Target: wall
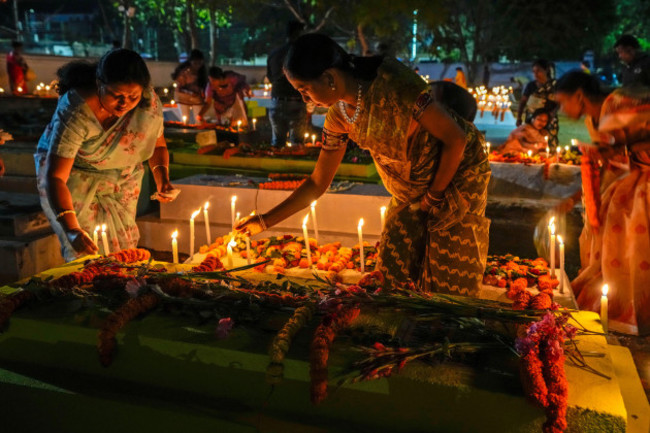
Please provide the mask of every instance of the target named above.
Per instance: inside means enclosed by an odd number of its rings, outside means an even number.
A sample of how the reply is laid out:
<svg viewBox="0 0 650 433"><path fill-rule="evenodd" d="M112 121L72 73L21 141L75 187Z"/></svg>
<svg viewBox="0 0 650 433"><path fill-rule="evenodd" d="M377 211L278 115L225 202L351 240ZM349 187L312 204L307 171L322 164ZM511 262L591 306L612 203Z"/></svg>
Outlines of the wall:
<svg viewBox="0 0 650 433"><path fill-rule="evenodd" d="M29 85L32 90L38 82L48 83L56 78L56 71L63 65L68 62L75 60L86 60L93 61L97 58L66 57L39 55L25 55L26 63L33 69L36 74L37 78L34 85ZM170 76L177 64L172 62L161 62L150 60L146 61L149 68L154 87L161 87L170 86L172 81ZM258 83L262 81L266 73L266 67L262 66L227 66L222 67L227 70L233 70L248 77L249 83ZM9 88L6 65L6 53L0 53L0 87L7 89Z"/></svg>

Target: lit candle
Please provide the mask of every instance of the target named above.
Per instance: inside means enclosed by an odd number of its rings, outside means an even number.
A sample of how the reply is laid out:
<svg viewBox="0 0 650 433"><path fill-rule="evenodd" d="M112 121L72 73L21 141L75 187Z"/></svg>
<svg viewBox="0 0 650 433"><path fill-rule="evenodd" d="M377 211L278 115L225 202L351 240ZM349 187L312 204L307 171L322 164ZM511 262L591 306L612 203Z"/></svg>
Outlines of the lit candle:
<svg viewBox="0 0 650 433"><path fill-rule="evenodd" d="M290 141L287 141L286 144L287 147L291 147L292 146Z"/></svg>
<svg viewBox="0 0 650 433"><path fill-rule="evenodd" d="M206 237L206 242L208 246L211 244L211 235L209 221L209 214L208 210L209 206L209 202L207 201L206 201L203 208L204 210L204 218Z"/></svg>
<svg viewBox="0 0 650 433"><path fill-rule="evenodd" d="M558 234L557 238L559 245L559 268L558 277L560 281L559 288L560 293L564 294L564 278L565 256L565 248L562 236Z"/></svg>
<svg viewBox="0 0 650 433"><path fill-rule="evenodd" d="M104 251L104 255L107 256L110 254L109 246L107 237L106 228L106 224L101 225L102 233L102 240Z"/></svg>
<svg viewBox="0 0 650 433"><path fill-rule="evenodd" d="M566 146L565 147L565 152L569 152L570 148L568 145Z"/></svg>
<svg viewBox="0 0 650 433"><path fill-rule="evenodd" d="M381 227L382 231L384 229L385 223L386 206L381 206L380 209Z"/></svg>
<svg viewBox="0 0 650 433"><path fill-rule="evenodd" d="M302 226L303 234L307 256L308 264L308 268L311 268L312 263L311 258L310 248L308 235L307 224L309 216L309 214L306 214L303 220Z"/></svg>
<svg viewBox="0 0 650 433"><path fill-rule="evenodd" d="M234 235L233 235L227 245L227 260L228 268L231 269L233 268L233 249L236 245L236 243L234 240Z"/></svg>
<svg viewBox="0 0 650 433"><path fill-rule="evenodd" d="M527 154L529 159L530 158L532 157L532 150L528 150Z"/></svg>
<svg viewBox="0 0 650 433"><path fill-rule="evenodd" d="M194 255L195 239L194 221L195 217L199 214L201 209L199 207L199 209L193 212L190 219L190 253L189 251L190 258Z"/></svg>
<svg viewBox="0 0 650 433"><path fill-rule="evenodd" d="M173 263L177 263L179 262L178 255L178 243L177 238L178 234L178 230L175 230L172 234L172 247Z"/></svg>
<svg viewBox="0 0 650 433"><path fill-rule="evenodd" d="M316 143L316 135L314 134L313 133L311 137L312 139L312 145L315 145Z"/></svg>
<svg viewBox="0 0 650 433"><path fill-rule="evenodd" d="M177 88L177 84L175 81L173 84L174 89L175 88Z"/></svg>
<svg viewBox="0 0 650 433"><path fill-rule="evenodd" d="M486 142L486 147L488 156L490 154L490 150L491 144L490 142Z"/></svg>
<svg viewBox="0 0 650 433"><path fill-rule="evenodd" d="M578 145L578 140L576 139L571 139L571 145L575 147L576 146Z"/></svg>
<svg viewBox="0 0 650 433"><path fill-rule="evenodd" d="M169 90L167 89L169 88L164 88L164 93L166 97L167 95Z"/></svg>
<svg viewBox="0 0 650 433"><path fill-rule="evenodd" d="M559 145L556 148L556 163L559 164L560 160L560 156L561 148Z"/></svg>
<svg viewBox="0 0 650 433"><path fill-rule="evenodd" d="M245 240L246 244L246 248L247 264L250 265L251 263L251 256L250 241L250 237L246 235Z"/></svg>
<svg viewBox="0 0 650 433"><path fill-rule="evenodd" d="M182 116L183 122L183 124L187 124L187 116L185 115Z"/></svg>
<svg viewBox="0 0 650 433"><path fill-rule="evenodd" d="M231 195L231 221L232 231L234 232L235 227L236 205L237 196L233 195L232 197Z"/></svg>
<svg viewBox="0 0 650 433"><path fill-rule="evenodd" d="M98 224L95 228L93 235L93 239L94 243L97 247L99 250L98 237L98 233L100 229L100 227Z"/></svg>
<svg viewBox="0 0 650 433"><path fill-rule="evenodd" d="M549 265L551 277L555 275L555 241L556 237L555 232L555 225L554 223L555 217L551 217L549 224L550 244L550 265Z"/></svg>
<svg viewBox="0 0 650 433"><path fill-rule="evenodd" d="M364 223L363 217L359 220L358 227L359 251L360 257L360 269L361 273L365 273L365 262L364 257L363 242L362 227Z"/></svg>
<svg viewBox="0 0 650 433"><path fill-rule="evenodd" d="M170 103L172 106L176 104L175 103L174 99L171 99Z"/></svg>
<svg viewBox="0 0 650 433"><path fill-rule="evenodd" d="M601 323L604 333L607 334L608 332L608 285L604 284L602 288L602 292L600 309Z"/></svg>
<svg viewBox="0 0 650 433"><path fill-rule="evenodd" d="M304 139L303 144L305 144L306 145L308 141L309 137L309 133L305 133L304 135Z"/></svg>
<svg viewBox="0 0 650 433"><path fill-rule="evenodd" d="M546 148L546 153L548 157L550 154L550 149L547 145Z"/></svg>
<svg viewBox="0 0 650 433"><path fill-rule="evenodd" d="M256 126L257 118L253 118L252 121L253 130L256 130Z"/></svg>
<svg viewBox="0 0 650 433"><path fill-rule="evenodd" d="M317 201L313 201L310 206L311 210L311 214L313 222L313 228L317 244L318 244L319 234L317 219L316 214L316 207Z"/></svg>
<svg viewBox="0 0 650 433"><path fill-rule="evenodd" d="M243 121L239 120L237 122L237 132L241 132L241 126L242 122Z"/></svg>
<svg viewBox="0 0 650 433"><path fill-rule="evenodd" d="M18 86L17 89L18 93L22 93L23 92L23 88L20 86Z"/></svg>

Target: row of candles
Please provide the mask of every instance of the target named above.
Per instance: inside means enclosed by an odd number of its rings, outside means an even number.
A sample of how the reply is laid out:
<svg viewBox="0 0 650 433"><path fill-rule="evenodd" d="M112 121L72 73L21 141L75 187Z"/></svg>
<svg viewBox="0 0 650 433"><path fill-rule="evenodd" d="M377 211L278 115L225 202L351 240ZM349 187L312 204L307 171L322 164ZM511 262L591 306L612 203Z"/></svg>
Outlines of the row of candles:
<svg viewBox="0 0 650 433"><path fill-rule="evenodd" d="M484 85L473 89L469 88L468 90L474 97L477 103L478 109L481 110L481 117L485 109L486 110L493 111L496 117L500 112L502 114L509 110L512 104L510 97L513 91L512 87L499 86L493 87L490 92Z"/></svg>
<svg viewBox="0 0 650 433"><path fill-rule="evenodd" d="M552 276L555 274L559 280L559 289L560 293L564 293L564 284L565 280L564 276L565 264L565 246L561 235L556 235L555 217L551 217L548 225L550 240L550 263L549 268ZM604 284L602 288L602 293L600 307L601 324L605 333L608 333L608 294L609 288L607 284ZM559 275L556 275L555 269L555 259L556 247L555 249L556 239L559 246Z"/></svg>
<svg viewBox="0 0 650 433"><path fill-rule="evenodd" d="M558 163L562 152L562 146L557 146L555 150L556 150L556 154L557 158L556 163ZM545 150L547 155L550 156L550 149L548 145L548 137L546 136L544 138L545 140L546 148ZM571 139L571 143L574 148L582 143L575 139ZM491 143L486 141L486 150L489 155L491 151ZM565 155L571 150L570 146L566 145L564 148ZM528 149L527 153L528 157L532 157L533 151Z"/></svg>
<svg viewBox="0 0 650 433"><path fill-rule="evenodd" d="M311 214L314 237L318 243L319 234L316 209L317 201L313 201L310 205L310 212L303 218L302 227L305 246L309 267L311 267L311 251L309 241L309 234L307 225ZM190 256L194 255L195 245L195 219L203 209L206 237L208 244L211 240L211 235L208 211L210 204L207 200L203 206L192 213L189 221L190 235ZM231 229L232 236L227 245L227 253L228 267L232 268L233 259L232 255L233 251L232 249L236 244L234 240L235 227L237 222L240 218L241 213L236 211L237 195L231 196ZM363 229L364 221L361 217L357 227L360 251L361 272L365 272L365 264L363 248ZM178 229L172 233L172 247L173 263L178 263ZM247 255L247 263L251 265L250 242L250 238L245 236ZM381 228L385 225L386 205L380 208ZM102 231L102 238L105 239L105 231ZM107 251L107 240L104 247Z"/></svg>

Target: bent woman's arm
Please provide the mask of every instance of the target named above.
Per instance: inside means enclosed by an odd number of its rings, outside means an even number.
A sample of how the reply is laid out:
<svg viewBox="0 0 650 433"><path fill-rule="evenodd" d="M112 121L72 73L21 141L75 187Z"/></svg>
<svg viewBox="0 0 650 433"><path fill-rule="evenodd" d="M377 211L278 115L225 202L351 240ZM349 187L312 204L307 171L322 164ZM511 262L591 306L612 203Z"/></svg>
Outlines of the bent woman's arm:
<svg viewBox="0 0 650 433"><path fill-rule="evenodd" d="M158 193L165 193L173 189L169 179L169 154L163 134L157 139L153 155L149 160L149 165L153 175L156 185ZM172 199L159 196L158 200L161 202L170 202Z"/></svg>

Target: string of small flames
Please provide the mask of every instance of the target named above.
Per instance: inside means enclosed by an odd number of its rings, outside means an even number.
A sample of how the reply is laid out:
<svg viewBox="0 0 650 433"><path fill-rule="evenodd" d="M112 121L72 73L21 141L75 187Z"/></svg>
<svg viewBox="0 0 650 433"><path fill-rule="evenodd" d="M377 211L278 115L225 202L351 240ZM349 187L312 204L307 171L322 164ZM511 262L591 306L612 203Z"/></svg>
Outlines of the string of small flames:
<svg viewBox="0 0 650 433"><path fill-rule="evenodd" d="M493 87L490 91L484 86L473 88L469 88L468 90L476 100L478 109L480 110L482 115L485 110L491 111L495 117L511 108L512 103L511 98L513 91L512 87L499 86Z"/></svg>

